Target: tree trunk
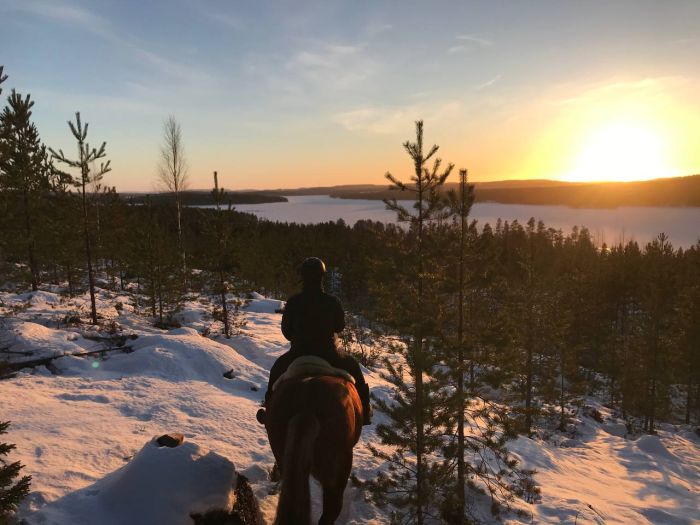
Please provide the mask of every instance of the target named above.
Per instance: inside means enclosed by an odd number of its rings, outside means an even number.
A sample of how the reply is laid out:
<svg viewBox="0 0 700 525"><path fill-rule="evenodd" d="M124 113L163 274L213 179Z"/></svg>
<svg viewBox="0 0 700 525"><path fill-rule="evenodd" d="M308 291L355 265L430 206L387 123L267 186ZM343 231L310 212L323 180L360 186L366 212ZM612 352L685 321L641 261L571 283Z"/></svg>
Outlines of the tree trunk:
<svg viewBox="0 0 700 525"><path fill-rule="evenodd" d="M564 378L565 360L563 345L560 349L560 420L559 429L562 433L566 430L565 411L565 380Z"/></svg>
<svg viewBox="0 0 700 525"><path fill-rule="evenodd" d="M224 333L226 338L230 337L230 332L229 317L226 296L226 289L223 271L220 271L220 288L221 292L222 312L224 327Z"/></svg>
<svg viewBox="0 0 700 525"><path fill-rule="evenodd" d="M178 248L180 252L183 276L183 289L186 290L187 288L187 272L186 255L183 242L182 233L182 211L180 195L179 189L176 193L177 221Z"/></svg>
<svg viewBox="0 0 700 525"><path fill-rule="evenodd" d="M38 273L37 264L35 258L35 247L32 229L32 225L28 192L26 188L23 191L23 198L25 222L25 228L27 248L28 260L31 276L31 281L32 291L38 291Z"/></svg>
<svg viewBox="0 0 700 525"><path fill-rule="evenodd" d="M466 505L465 495L466 485L465 450L465 417L464 360L464 286L465 256L465 214L464 206L466 178L465 174L461 174L460 185L460 240L458 290L458 318L457 343L458 355L457 378L457 400L458 404L457 421L458 440L457 461L457 494L459 509L459 524L465 523ZM473 357L470 368L470 380L473 388L474 379L473 374Z"/></svg>
<svg viewBox="0 0 700 525"><path fill-rule="evenodd" d="M415 359L416 375L415 379L416 395L416 463L416 480L417 498L416 521L417 525L423 525L423 508L426 498L424 482L424 419L423 374L424 361L423 356L423 335L421 327L418 332L416 340L416 354ZM423 275L424 271L423 250L423 202L424 182L422 170L423 163L422 148L422 133L417 138L417 150L419 154L415 160L418 196L418 235L417 244L418 266L418 288L417 305L418 311L422 312L423 294Z"/></svg>
<svg viewBox="0 0 700 525"><path fill-rule="evenodd" d="M68 262L66 266L66 274L68 285L69 297L72 298L75 294L73 278L72 266L70 262Z"/></svg>
<svg viewBox="0 0 700 525"><path fill-rule="evenodd" d="M693 376L691 372L688 376L687 387L687 391L685 413L685 424L688 425L690 424L691 404L692 392L693 388Z"/></svg>
<svg viewBox="0 0 700 525"><path fill-rule="evenodd" d="M82 166L82 196L83 218L85 245L85 250L88 273L89 288L91 304L91 319L93 326L98 324L97 318L95 294L94 279L92 261L90 237L89 236L89 219L88 206L86 192L86 183L88 176L87 172L88 166Z"/></svg>

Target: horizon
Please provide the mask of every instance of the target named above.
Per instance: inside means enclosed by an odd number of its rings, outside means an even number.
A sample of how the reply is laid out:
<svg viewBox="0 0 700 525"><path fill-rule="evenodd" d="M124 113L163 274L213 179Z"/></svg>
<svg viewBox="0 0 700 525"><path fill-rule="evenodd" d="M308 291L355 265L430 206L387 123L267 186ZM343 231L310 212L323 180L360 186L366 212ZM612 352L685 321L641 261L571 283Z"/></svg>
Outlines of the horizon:
<svg viewBox="0 0 700 525"><path fill-rule="evenodd" d="M625 184L656 181L672 179L681 179L693 177L700 177L700 173L694 173L692 174L645 179L625 180L602 180L570 181L558 179L540 179L536 178L526 179L506 179L470 181L470 184L481 185L479 184L516 182L548 182L561 183L565 185L613 184ZM338 188L354 186L374 186L389 187L389 183L340 183L335 185L321 186L278 187L274 188L230 188L223 186L220 188L226 191L239 192L258 192L262 193L266 191L275 192L279 192L287 190L292 191L308 190L322 188ZM172 193L171 191L161 188L157 188L153 191L145 190L141 191L135 190L126 190L121 193ZM182 192L211 192L213 188L201 187L189 187ZM448 179L445 184L456 184L459 182Z"/></svg>
<svg viewBox="0 0 700 525"><path fill-rule="evenodd" d="M46 144L69 151L74 147L66 122L78 111L90 127L89 141L106 143L113 170L104 181L122 192L157 191L156 171L163 121L171 114L181 123L192 189L211 187L211 173L218 170L222 186L235 191L383 183L386 170L403 177L412 170L401 144L414 136L413 121L424 119L426 141L440 145L439 157L469 171L472 182L535 179L587 182L641 180L685 176L700 172L700 95L694 87L700 79L695 63L700 47L694 24L700 14L700 4L690 1L667 4L625 1L599 7L543 2L536 5L509 4L505 9L474 2L425 6L417 3L399 11L386 2L360 7L341 2L307 2L301 6L263 2L235 7L221 2L197 3L186 0L148 3L27 0L20 3L0 0L0 14L6 22L0 44L12 43L13 53L5 57L5 96L12 88L35 99L33 118Z"/></svg>

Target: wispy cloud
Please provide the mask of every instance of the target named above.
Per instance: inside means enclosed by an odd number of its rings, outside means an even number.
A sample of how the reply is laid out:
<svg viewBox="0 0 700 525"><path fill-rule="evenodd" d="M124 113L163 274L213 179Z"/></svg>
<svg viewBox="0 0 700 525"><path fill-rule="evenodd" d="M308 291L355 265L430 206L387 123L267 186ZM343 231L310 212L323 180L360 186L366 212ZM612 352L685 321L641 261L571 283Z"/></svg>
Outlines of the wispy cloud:
<svg viewBox="0 0 700 525"><path fill-rule="evenodd" d="M90 12L81 7L63 3L59 1L35 0L24 0L20 2L4 3L0 5L0 12L22 12L51 19L62 22L78 23L83 26L88 27L102 26L104 21L101 17Z"/></svg>
<svg viewBox="0 0 700 525"><path fill-rule="evenodd" d="M60 91L40 89L35 89L33 93L37 100L50 100L53 107L61 109L69 114L79 108L84 112L108 110L118 112L161 115L166 112L165 108L151 102L128 97Z"/></svg>
<svg viewBox="0 0 700 525"><path fill-rule="evenodd" d="M371 22L365 29L365 34L369 37L373 37L385 33L392 31L395 25L388 23Z"/></svg>
<svg viewBox="0 0 700 525"><path fill-rule="evenodd" d="M447 54L453 54L465 52L472 49L490 47L493 45L492 41L473 35L462 34L455 37L457 43L447 49Z"/></svg>
<svg viewBox="0 0 700 525"><path fill-rule="evenodd" d="M197 0L187 0L188 5L193 9L208 19L213 20L231 29L239 30L245 28L245 21L240 17L220 9L216 10L210 7L204 2Z"/></svg>
<svg viewBox="0 0 700 525"><path fill-rule="evenodd" d="M284 93L299 100L309 100L310 95L323 97L336 96L338 91L359 90L363 89L378 69L377 63L368 55L366 46L361 43L353 44L307 40L289 53L275 53L259 55L252 55L247 58L247 72L261 78L271 90Z"/></svg>
<svg viewBox="0 0 700 525"><path fill-rule="evenodd" d="M501 79L502 75L498 75L488 80L475 86L474 90L483 90L488 88L492 86L496 83Z"/></svg>
<svg viewBox="0 0 700 525"><path fill-rule="evenodd" d="M334 121L349 131L358 132L365 132L375 134L391 134L400 133L410 128L413 122L419 118L433 122L455 117L463 106L462 102L458 100L451 100L428 104L415 104L397 107L366 107L338 113L332 116Z"/></svg>
<svg viewBox="0 0 700 525"><path fill-rule="evenodd" d="M634 96L645 95L659 95L677 89L692 85L692 79L684 76L662 76L631 80L611 80L587 84L588 85L563 83L555 87L548 97L553 105L571 105L598 100L629 99ZM576 96L560 96L559 93L569 93L573 91L578 92Z"/></svg>
<svg viewBox="0 0 700 525"><path fill-rule="evenodd" d="M456 39L463 42L467 44L476 45L480 47L489 47L493 45L493 42L489 40L473 35L465 34L457 35Z"/></svg>
<svg viewBox="0 0 700 525"><path fill-rule="evenodd" d="M214 83L214 77L200 68L149 50L144 42L114 28L107 19L82 7L59 0L24 0L14 3L0 5L0 11L19 12L50 19L60 23L77 25L83 30L103 39L128 52L133 57L165 76L180 82L196 84L200 86Z"/></svg>

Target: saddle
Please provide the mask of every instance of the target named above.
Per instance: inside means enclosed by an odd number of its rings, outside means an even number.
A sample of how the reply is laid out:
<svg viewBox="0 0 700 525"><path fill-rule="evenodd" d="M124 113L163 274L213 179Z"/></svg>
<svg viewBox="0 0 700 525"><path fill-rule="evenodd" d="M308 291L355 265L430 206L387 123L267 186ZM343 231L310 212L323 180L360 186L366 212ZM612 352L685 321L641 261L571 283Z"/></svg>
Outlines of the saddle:
<svg viewBox="0 0 700 525"><path fill-rule="evenodd" d="M309 356L301 356L297 358L290 364L288 368L277 380L272 387L273 392L279 384L284 381L292 378L304 376L304 377L327 376L339 377L347 380L355 384L354 378L346 370L331 366L329 362L317 356L307 355Z"/></svg>

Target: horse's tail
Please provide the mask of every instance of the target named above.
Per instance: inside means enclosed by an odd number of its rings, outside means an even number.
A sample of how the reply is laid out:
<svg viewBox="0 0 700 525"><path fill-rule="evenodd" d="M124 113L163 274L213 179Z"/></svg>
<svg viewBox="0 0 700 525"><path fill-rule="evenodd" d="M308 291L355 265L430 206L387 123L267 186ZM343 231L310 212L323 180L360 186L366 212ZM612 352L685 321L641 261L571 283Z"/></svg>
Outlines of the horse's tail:
<svg viewBox="0 0 700 525"><path fill-rule="evenodd" d="M281 492L275 521L275 525L309 525L311 518L311 509L309 479L313 463L313 457L315 442L320 430L320 423L317 417L310 413L306 412L295 415L288 424L283 463Z"/></svg>

